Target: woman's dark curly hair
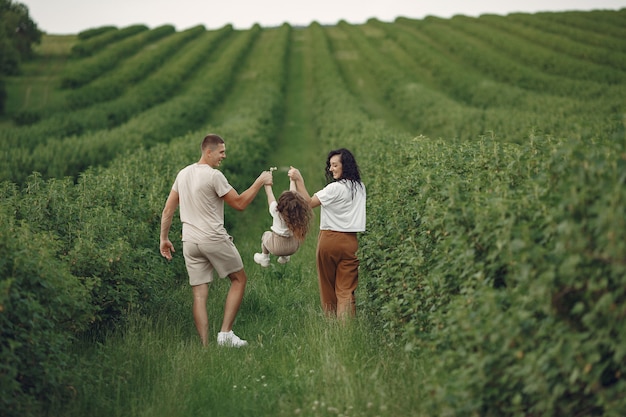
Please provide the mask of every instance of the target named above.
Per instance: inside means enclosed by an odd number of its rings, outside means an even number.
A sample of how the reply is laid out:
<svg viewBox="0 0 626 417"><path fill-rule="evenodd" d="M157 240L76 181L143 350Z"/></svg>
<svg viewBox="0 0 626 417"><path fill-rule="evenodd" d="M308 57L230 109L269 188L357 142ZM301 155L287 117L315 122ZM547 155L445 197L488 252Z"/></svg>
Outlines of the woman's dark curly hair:
<svg viewBox="0 0 626 417"><path fill-rule="evenodd" d="M326 169L325 174L327 182L328 183L335 181L330 170L330 159L334 156L340 154L342 166L342 176L336 181L349 181L353 196L354 196L357 187L362 187L360 171L357 163L352 153L348 149L340 148L329 152L326 163Z"/></svg>
<svg viewBox="0 0 626 417"><path fill-rule="evenodd" d="M277 201L277 210L285 222L289 230L291 230L295 238L299 241L304 241L309 229L310 223L313 217L313 212L306 200L298 192L292 191L284 191L279 197Z"/></svg>

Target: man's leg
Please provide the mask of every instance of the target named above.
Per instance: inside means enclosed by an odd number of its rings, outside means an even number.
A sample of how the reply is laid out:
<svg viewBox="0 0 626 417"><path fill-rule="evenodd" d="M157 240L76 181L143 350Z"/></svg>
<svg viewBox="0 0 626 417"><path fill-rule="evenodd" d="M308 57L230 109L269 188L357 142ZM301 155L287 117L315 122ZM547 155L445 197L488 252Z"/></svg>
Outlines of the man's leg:
<svg viewBox="0 0 626 417"><path fill-rule="evenodd" d="M207 310L208 288L208 284L201 284L192 287L193 291L193 314L195 325L203 346L207 346L208 342L208 321Z"/></svg>
<svg viewBox="0 0 626 417"><path fill-rule="evenodd" d="M247 281L247 277L243 268L241 270L230 274L229 277L231 284L227 296L224 309L224 315L221 332L228 332L232 329L235 319L240 307L244 294Z"/></svg>

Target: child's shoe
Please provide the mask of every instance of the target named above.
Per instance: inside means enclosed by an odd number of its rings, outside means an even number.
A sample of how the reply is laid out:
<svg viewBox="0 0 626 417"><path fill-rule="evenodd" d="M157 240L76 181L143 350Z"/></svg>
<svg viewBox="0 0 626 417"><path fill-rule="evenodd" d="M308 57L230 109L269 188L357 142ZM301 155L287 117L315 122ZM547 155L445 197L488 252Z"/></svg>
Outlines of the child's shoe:
<svg viewBox="0 0 626 417"><path fill-rule="evenodd" d="M279 256L277 260L279 263L284 264L289 262L290 260L290 256Z"/></svg>
<svg viewBox="0 0 626 417"><path fill-rule="evenodd" d="M270 263L270 258L269 254L255 253L253 258L255 262L263 267L268 267Z"/></svg>

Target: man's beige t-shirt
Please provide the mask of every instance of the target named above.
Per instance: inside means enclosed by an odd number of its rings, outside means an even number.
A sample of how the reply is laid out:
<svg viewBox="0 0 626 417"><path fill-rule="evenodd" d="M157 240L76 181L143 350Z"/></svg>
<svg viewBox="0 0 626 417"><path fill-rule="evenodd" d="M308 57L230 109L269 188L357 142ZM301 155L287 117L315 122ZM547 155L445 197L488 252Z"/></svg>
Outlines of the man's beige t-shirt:
<svg viewBox="0 0 626 417"><path fill-rule="evenodd" d="M232 188L222 172L207 165L195 163L184 168L179 172L173 185L172 189L179 194L180 216L182 224L182 241L196 243L209 243L230 238L224 226L224 201L221 197L228 193Z"/></svg>

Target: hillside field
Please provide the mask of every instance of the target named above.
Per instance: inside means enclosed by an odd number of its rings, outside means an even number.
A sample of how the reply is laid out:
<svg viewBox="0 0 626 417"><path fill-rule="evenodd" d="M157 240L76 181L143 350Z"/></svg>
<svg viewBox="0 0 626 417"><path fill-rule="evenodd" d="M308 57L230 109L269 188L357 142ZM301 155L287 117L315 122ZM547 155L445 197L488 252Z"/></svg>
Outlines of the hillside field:
<svg viewBox="0 0 626 417"><path fill-rule="evenodd" d="M168 25L93 28L72 36L45 35L34 60L24 63L21 75L5 79L8 98L0 123L0 278L0 415L5 416L525 416L624 416L626 405L626 10L416 18L324 25L206 29L203 25L180 30ZM316 224L291 263L263 268L251 261L270 222L263 190L243 213L227 208L225 223L243 257L249 285L234 330L251 344L240 351L199 346L191 314L191 299L176 216L170 236L178 251L170 263L158 255L161 210L177 171L198 159L201 139L210 131L225 138L228 153L221 170L240 193L264 170L275 165L274 193L288 188L287 167L298 166L311 193L324 187L325 158L331 149L346 147L355 153L367 191L367 231L359 235L360 280L357 292L357 317L346 324L327 319L321 314L315 266ZM228 279L211 284L209 308L212 335L219 331Z"/></svg>

